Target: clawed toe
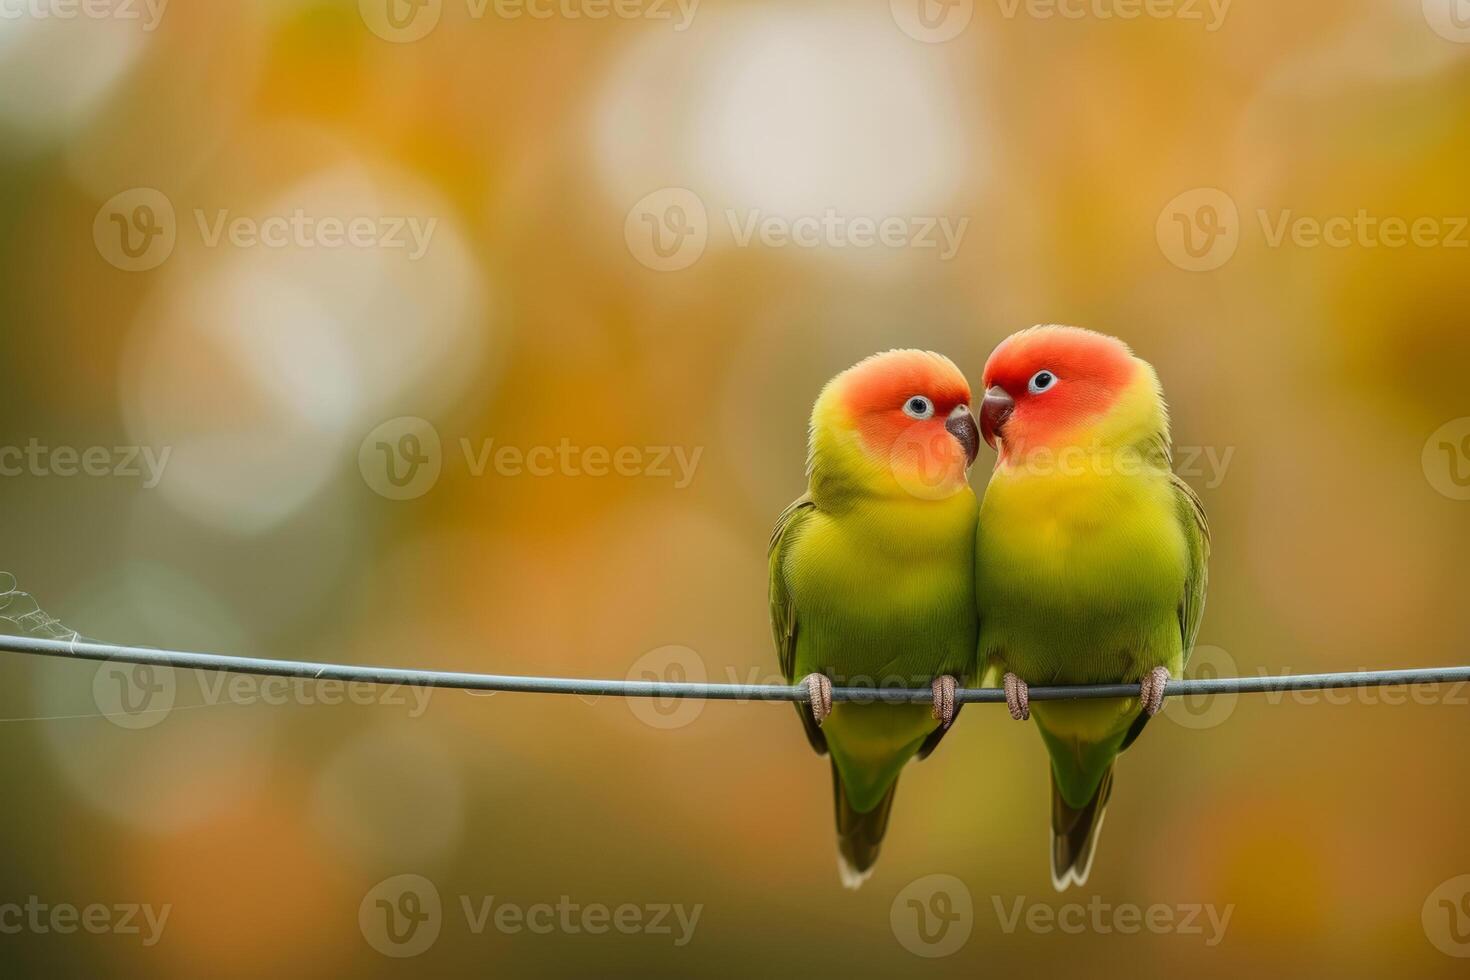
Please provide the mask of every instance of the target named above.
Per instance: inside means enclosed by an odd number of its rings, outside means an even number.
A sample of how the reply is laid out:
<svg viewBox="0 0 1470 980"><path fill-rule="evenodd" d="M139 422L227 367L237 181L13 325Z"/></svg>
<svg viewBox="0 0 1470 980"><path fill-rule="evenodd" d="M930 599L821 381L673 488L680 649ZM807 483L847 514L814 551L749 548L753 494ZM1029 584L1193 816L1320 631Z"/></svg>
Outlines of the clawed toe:
<svg viewBox="0 0 1470 980"><path fill-rule="evenodd" d="M942 675L932 682L933 701L932 716L941 723L941 728L948 730L953 720L956 710L956 693L958 686L956 679L949 675Z"/></svg>
<svg viewBox="0 0 1470 980"><path fill-rule="evenodd" d="M1026 682L1022 680L1012 673L1006 672L1003 680L1007 706L1013 719L1020 721L1029 720L1029 688Z"/></svg>
<svg viewBox="0 0 1470 980"><path fill-rule="evenodd" d="M819 728L831 713L833 701L831 680L821 673L813 673L804 678L803 684L807 687L810 707L814 720Z"/></svg>
<svg viewBox="0 0 1470 980"><path fill-rule="evenodd" d="M1143 710L1150 717L1154 716L1162 708L1165 688L1170 678L1170 672L1162 666L1153 669L1140 683L1140 698Z"/></svg>

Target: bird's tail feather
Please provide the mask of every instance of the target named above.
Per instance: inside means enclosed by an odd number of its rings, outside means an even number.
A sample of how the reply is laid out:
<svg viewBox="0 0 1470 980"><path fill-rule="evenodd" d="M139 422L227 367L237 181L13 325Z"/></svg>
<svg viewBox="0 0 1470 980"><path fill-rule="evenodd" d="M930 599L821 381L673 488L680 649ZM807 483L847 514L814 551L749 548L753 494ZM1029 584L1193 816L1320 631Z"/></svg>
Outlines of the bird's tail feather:
<svg viewBox="0 0 1470 980"><path fill-rule="evenodd" d="M1059 891L1064 891L1070 884L1085 885L1091 870L1097 839L1101 829L1113 783L1113 769L1110 764L1091 800L1081 808L1074 809L1064 800L1053 775L1052 780L1052 854L1051 861L1053 886Z"/></svg>
<svg viewBox="0 0 1470 980"><path fill-rule="evenodd" d="M870 876L886 831L897 785L896 778L876 806L866 812L857 812L848 798L835 762L832 766L836 823L837 827L839 872L844 886L855 890Z"/></svg>

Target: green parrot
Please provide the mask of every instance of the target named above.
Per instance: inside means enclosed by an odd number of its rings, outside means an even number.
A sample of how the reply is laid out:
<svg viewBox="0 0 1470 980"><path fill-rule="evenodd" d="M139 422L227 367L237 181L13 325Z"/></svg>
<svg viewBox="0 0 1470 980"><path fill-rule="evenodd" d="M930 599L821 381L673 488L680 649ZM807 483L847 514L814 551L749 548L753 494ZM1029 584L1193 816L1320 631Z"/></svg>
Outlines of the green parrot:
<svg viewBox="0 0 1470 980"><path fill-rule="evenodd" d="M1013 718L1034 717L1052 762L1052 880L1058 890L1087 881L1111 788L1115 762L1160 708L1167 679L1181 675L1199 630L1206 592L1209 529L1199 498L1173 471L1167 410L1155 370L1113 337L1073 327L1039 326L1013 335L999 345L985 365L980 420L983 436L999 455L984 497L977 528L976 598L981 620L977 658L987 686L1003 683ZM1139 698L1028 703L1028 685L1119 683L1140 683Z"/></svg>
<svg viewBox="0 0 1470 980"><path fill-rule="evenodd" d="M954 718L957 679L972 673L976 647L973 553L977 504L966 475L980 444L967 381L949 359L926 351L896 350L871 356L829 381L817 399L809 422L808 491L780 515L769 545L769 591L772 628L781 668L789 683L804 679L811 703L796 705L813 749L831 755L841 880L857 889L870 873L887 827L900 768L934 749ZM832 703L832 685L856 687L932 687L934 704Z"/></svg>

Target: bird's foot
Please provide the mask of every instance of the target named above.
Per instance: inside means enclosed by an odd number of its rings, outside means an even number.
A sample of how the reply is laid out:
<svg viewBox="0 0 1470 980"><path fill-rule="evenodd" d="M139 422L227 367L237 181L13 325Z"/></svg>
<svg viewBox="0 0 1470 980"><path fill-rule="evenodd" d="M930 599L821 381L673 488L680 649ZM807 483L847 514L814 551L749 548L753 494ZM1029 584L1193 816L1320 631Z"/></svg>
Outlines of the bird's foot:
<svg viewBox="0 0 1470 980"><path fill-rule="evenodd" d="M808 691L809 704L813 717L818 727L822 725L832 710L832 681L824 675L819 673L812 673L802 680Z"/></svg>
<svg viewBox="0 0 1470 980"><path fill-rule="evenodd" d="M1165 688L1170 678L1170 673L1167 668L1161 666L1153 669L1140 683L1140 698L1143 710L1149 717L1154 716L1162 708Z"/></svg>
<svg viewBox="0 0 1470 980"><path fill-rule="evenodd" d="M1007 672L1004 676L1003 680L1007 706L1013 719L1021 721L1029 719L1029 688L1027 683L1019 678L1013 673Z"/></svg>
<svg viewBox="0 0 1470 980"><path fill-rule="evenodd" d="M947 730L953 721L957 707L956 700L957 680L951 675L942 675L932 681L933 704L932 717L941 723L941 728Z"/></svg>

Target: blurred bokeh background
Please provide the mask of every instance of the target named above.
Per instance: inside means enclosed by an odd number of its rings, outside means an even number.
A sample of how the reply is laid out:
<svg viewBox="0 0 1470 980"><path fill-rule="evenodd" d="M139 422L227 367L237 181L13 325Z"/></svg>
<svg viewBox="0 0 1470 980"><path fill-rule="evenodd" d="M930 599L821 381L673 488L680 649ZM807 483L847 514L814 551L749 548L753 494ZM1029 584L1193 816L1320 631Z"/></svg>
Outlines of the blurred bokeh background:
<svg viewBox="0 0 1470 980"><path fill-rule="evenodd" d="M976 379L993 344L1031 322L1074 322L1123 336L1158 367L1171 400L1182 469L1204 497L1216 533L1211 590L1194 672L1229 674L1467 663L1470 506L1470 231L1470 12L1457 0L1168 3L1131 18L1129 2L772 2L371 0L133 3L83 13L59 0L26 0L0 18L0 567L66 627L108 641L290 658L518 673L770 681L764 549L774 515L802 490L806 412L823 380L873 350L912 345L945 351ZM1455 974L1470 951L1470 844L1470 691L1175 703L1124 760L1092 880L1082 893L1050 890L1046 759L1034 730L973 706L933 760L908 770L878 872L858 894L838 886L827 763L810 754L789 707L398 691L322 703L321 693L0 655L0 904L170 906L162 936L38 928L0 910L0 961L13 973L148 976L797 973L973 975L1024 968L1134 977L1282 972ZM474 927L487 897L496 905L702 906L693 935ZM400 876L439 895L438 935L411 959L373 924ZM914 936L911 905L940 875L966 936L948 957ZM1230 910L1225 932L1110 928L1153 906ZM1081 929L1011 923L1018 908L1101 905Z"/></svg>

